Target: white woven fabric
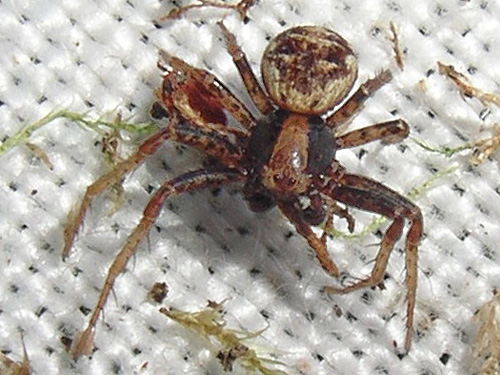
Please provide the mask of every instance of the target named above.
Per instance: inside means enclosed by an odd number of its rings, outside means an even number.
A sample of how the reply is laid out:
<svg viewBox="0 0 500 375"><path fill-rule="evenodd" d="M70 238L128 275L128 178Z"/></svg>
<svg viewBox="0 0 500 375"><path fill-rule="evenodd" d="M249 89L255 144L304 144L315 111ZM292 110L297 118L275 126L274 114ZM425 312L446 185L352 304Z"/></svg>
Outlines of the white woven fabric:
<svg viewBox="0 0 500 375"><path fill-rule="evenodd" d="M165 281L171 288L165 304L185 310L202 310L207 300L226 301L228 327L253 331L268 327L255 342L260 353L275 354L288 374L469 374L474 311L490 298L492 289L500 286L500 196L498 152L477 168L470 167L467 152L450 158L426 151L407 138L401 145L384 146L376 143L339 153L339 158L349 171L372 177L404 194L453 165L456 171L441 178L414 200L425 216L425 236L419 252L419 281L413 349L405 358L398 357L404 337L405 304L403 240L390 259L385 290L364 290L343 296L323 296L320 287L336 282L325 275L305 242L279 213L251 214L233 186L214 196L209 191L177 198L163 212L154 229L118 280L97 328L95 352L91 359L70 360L60 339L82 329L101 289L107 268L139 217L153 189L166 179L196 166L200 156L169 143L125 181L125 203L114 216L105 215L113 205L108 195L97 199L66 263L61 260L63 226L70 208L82 197L86 187L106 170L97 133L61 119L33 133L29 141L43 149L53 165L52 171L21 144L0 157L0 349L17 361L22 358L21 328L34 374L221 374L223 370L202 339L158 313L158 308L146 300L147 291L155 281ZM99 115L119 110L136 121L146 121L160 77L156 64L161 47L198 67L210 69L248 104L249 100L214 23L224 17L257 72L266 39L295 24L324 25L342 34L359 54L360 82L386 67L393 70L395 79L372 98L351 126L358 127L399 117L410 123L412 135L434 145L455 146L489 133L494 123L500 121L500 111L492 105L487 111L476 99L464 99L447 79L437 73L437 60L470 74L471 83L487 91L500 93L500 5L499 1L409 0L336 1L262 0L249 11L250 21L244 25L234 12L212 9L194 10L180 20L155 24L155 20L174 5L157 1L7 0L0 1L0 137L2 141L56 108ZM328 248L342 269L359 278L370 271L380 238L370 235L359 240L331 239ZM389 31L390 20L398 26L406 66L402 73L395 66ZM353 210L360 231L373 217Z"/></svg>

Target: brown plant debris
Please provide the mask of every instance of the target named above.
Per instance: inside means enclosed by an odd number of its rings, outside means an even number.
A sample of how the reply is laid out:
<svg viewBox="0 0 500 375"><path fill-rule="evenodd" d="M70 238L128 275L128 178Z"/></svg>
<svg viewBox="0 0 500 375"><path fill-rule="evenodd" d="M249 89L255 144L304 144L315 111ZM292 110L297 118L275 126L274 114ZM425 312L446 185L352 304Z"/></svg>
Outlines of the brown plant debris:
<svg viewBox="0 0 500 375"><path fill-rule="evenodd" d="M160 21L178 19L188 11L191 9L207 7L211 7L227 9L233 9L237 11L241 19L244 21L247 19L247 13L248 9L254 5L257 0L242 0L235 4L230 4L217 1L203 0L199 0L199 3L185 6L173 9L164 16L160 17Z"/></svg>
<svg viewBox="0 0 500 375"><path fill-rule="evenodd" d="M162 303L166 296L168 292L168 285L164 282L155 282L151 288L148 293L148 298L153 301L159 304Z"/></svg>
<svg viewBox="0 0 500 375"><path fill-rule="evenodd" d="M24 341L21 336L23 351L23 361L14 361L1 352L0 353L0 365L1 363L0 372L1 375L30 375L31 371L28 357Z"/></svg>
<svg viewBox="0 0 500 375"><path fill-rule="evenodd" d="M474 316L474 320L480 324L479 330L476 335L472 350L473 350L473 367L478 375L496 375L500 369L500 290L496 289L493 293L493 298L481 307Z"/></svg>
<svg viewBox="0 0 500 375"><path fill-rule="evenodd" d="M27 141L26 146L34 157L40 160L49 170L53 170L53 165L50 159L40 146L37 145L29 142L28 143Z"/></svg>
<svg viewBox="0 0 500 375"><path fill-rule="evenodd" d="M115 168L118 164L124 160L120 154L120 143L122 140L118 127L112 127L107 132L103 132L101 150L104 156L104 159L111 169ZM110 216L114 214L121 207L124 202L123 178L111 187L112 199L113 204L107 214ZM122 118L121 113L118 112L113 121L113 123L117 124L122 122Z"/></svg>
<svg viewBox="0 0 500 375"><path fill-rule="evenodd" d="M234 363L237 363L249 373L254 373L257 371L265 375L286 375L286 373L280 370L267 367L267 364L278 365L282 363L273 360L262 358L253 350L241 342L259 336L264 330L250 333L233 330L226 327L226 323L222 316L222 303L218 303L210 302L208 306L202 310L194 312L187 312L173 309L161 308L160 312L190 330L198 334L210 343L210 347L215 346L214 356L219 359L225 371L232 371Z"/></svg>
<svg viewBox="0 0 500 375"><path fill-rule="evenodd" d="M403 55L400 46L399 36L397 28L395 23L391 21L390 23L390 27L391 35L390 40L392 43L395 56L394 57L397 65L400 70L404 70L404 64Z"/></svg>
<svg viewBox="0 0 500 375"><path fill-rule="evenodd" d="M476 166L480 164L485 160L496 150L500 147L500 128L498 124L494 124L493 129L494 134L490 137L483 139L476 140L473 144L473 149L471 159L471 163Z"/></svg>
<svg viewBox="0 0 500 375"><path fill-rule="evenodd" d="M455 69L453 65L447 65L443 63L438 61L438 69L439 73L446 76L452 80L462 94L467 97L471 98L476 97L482 104L486 106L491 103L500 106L500 96L496 94L492 93L485 92L480 89L473 86L469 83L467 77L463 74L459 72Z"/></svg>

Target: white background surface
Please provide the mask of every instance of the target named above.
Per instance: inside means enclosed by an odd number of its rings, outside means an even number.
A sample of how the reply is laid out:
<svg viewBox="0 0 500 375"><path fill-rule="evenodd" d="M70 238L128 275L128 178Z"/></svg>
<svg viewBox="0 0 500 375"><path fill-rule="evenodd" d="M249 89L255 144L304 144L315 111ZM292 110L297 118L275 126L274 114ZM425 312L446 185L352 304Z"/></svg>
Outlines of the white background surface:
<svg viewBox="0 0 500 375"><path fill-rule="evenodd" d="M216 197L206 192L173 199L154 229L118 281L97 328L96 351L91 359L70 360L59 339L73 335L89 318L82 312L93 307L110 262L138 219L153 189L167 178L196 166L200 156L169 144L125 181L126 202L114 216L105 216L112 203L106 195L96 201L68 260L61 262L62 234L66 216L90 183L106 170L97 134L66 121L57 121L34 133L29 140L43 149L55 167L51 171L22 145L0 156L0 348L15 360L22 356L19 328L23 332L34 374L219 374L223 371L200 338L165 318L146 299L146 292L155 281L166 281L171 289L165 305L187 310L201 310L208 300L226 300L228 326L251 331L269 327L256 342L261 353L276 353L289 374L469 374L474 311L490 298L492 289L499 286L500 195L498 152L478 168L470 168L467 152L449 159L422 149L409 139L399 145L385 146L374 144L340 153L339 158L350 171L370 176L405 194L435 174L456 164L456 171L439 180L415 200L425 215L425 238L420 247L415 343L409 355L400 360L393 341L401 348L404 335L405 299L402 240L391 258L385 290L364 290L344 296L323 296L319 292L322 286L336 282L325 275L304 241L276 211L258 216L248 210L233 186ZM438 60L470 74L471 82L487 91L500 93L500 4L496 1L361 1L333 1L263 0L249 11L250 22L244 25L233 12L207 9L190 13L183 19L154 26L154 21L173 6L160 1L0 1L0 140L57 108L99 115L118 110L137 121L145 121L161 78L155 64L161 47L197 66L210 69L248 104L241 80L223 46L215 22L224 16L227 27L236 35L256 71L268 38L293 25L306 24L324 25L342 34L358 53L361 81L388 67L393 70L396 79L372 98L352 127L402 117L411 125L412 135L435 145L454 146L487 134L500 117L498 108L485 109L478 101L462 98L450 81L437 73ZM358 277L370 271L378 237L371 235L360 240L331 240L328 247L342 269ZM406 70L398 72L388 37L390 20L398 25ZM355 210L358 231L373 218ZM343 312L340 318L334 313L335 305ZM417 83L424 79L426 91Z"/></svg>

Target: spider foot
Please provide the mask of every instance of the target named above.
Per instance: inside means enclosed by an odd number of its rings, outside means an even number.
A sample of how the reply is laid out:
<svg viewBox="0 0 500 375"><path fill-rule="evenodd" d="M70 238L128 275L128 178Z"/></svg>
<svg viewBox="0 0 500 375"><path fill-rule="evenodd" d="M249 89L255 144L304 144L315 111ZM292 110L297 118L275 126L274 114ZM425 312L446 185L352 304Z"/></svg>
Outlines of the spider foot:
<svg viewBox="0 0 500 375"><path fill-rule="evenodd" d="M374 280L371 278L366 278L368 279L363 279L345 287L327 286L323 287L323 291L328 293L337 294L346 294L359 289L370 287L375 287L377 286L384 290L385 288L383 281L378 280Z"/></svg>
<svg viewBox="0 0 500 375"><path fill-rule="evenodd" d="M70 354L74 357L72 358L77 358L83 355L91 355L93 351L94 345L94 337L95 331L94 326L89 325L86 329L78 333L73 342L70 349Z"/></svg>

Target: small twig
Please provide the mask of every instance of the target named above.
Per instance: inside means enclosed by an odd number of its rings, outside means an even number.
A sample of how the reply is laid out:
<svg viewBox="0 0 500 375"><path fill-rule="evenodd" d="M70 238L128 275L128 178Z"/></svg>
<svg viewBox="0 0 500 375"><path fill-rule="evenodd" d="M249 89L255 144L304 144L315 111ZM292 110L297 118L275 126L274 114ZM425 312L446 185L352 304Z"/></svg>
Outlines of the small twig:
<svg viewBox="0 0 500 375"><path fill-rule="evenodd" d="M405 196L410 199L414 199L420 196L434 184L435 182L457 170L458 166L452 166L434 174L424 182L412 189Z"/></svg>
<svg viewBox="0 0 500 375"><path fill-rule="evenodd" d="M413 141L418 145L428 151L438 153L448 157L452 156L459 152L467 150L471 151L470 162L475 166L477 166L483 162L495 151L500 147L500 128L497 124L493 124L493 130L494 134L490 137L476 140L472 142L468 142L456 147L438 147L432 146L423 141L413 137Z"/></svg>
<svg viewBox="0 0 500 375"><path fill-rule="evenodd" d="M29 142L28 143L27 141L26 146L29 150L34 156L42 161L42 162L49 170L53 170L53 165L50 159L40 146L37 145Z"/></svg>
<svg viewBox="0 0 500 375"><path fill-rule="evenodd" d="M400 70L404 70L404 66L403 55L400 47L399 38L398 32L395 23L391 21L390 24L390 29L392 36L390 37L390 41L392 42L394 54L395 54L395 60L397 65Z"/></svg>
<svg viewBox="0 0 500 375"><path fill-rule="evenodd" d="M493 298L481 307L474 316L474 320L480 324L480 326L475 338L472 350L472 354L474 359L473 366L475 371L479 370L478 375L491 375L498 374L500 367L500 297L499 290L494 290L494 294Z"/></svg>
<svg viewBox="0 0 500 375"><path fill-rule="evenodd" d="M192 312L161 308L160 312L190 330L195 332L206 340L211 344L216 344L216 357L220 360L222 365L226 371L231 371L234 362L237 362L242 367L250 373L258 371L265 375L286 375L286 373L280 370L268 368L265 364L282 365L282 363L272 360L262 358L257 355L255 351L242 343L243 340L247 340L261 335L265 329L253 333L235 331L226 327L226 322L223 320L221 312L222 308L222 303L218 303L210 302L208 307L200 311ZM215 339L216 343L212 342L211 338Z"/></svg>
<svg viewBox="0 0 500 375"><path fill-rule="evenodd" d="M245 21L247 17L247 13L250 7L254 5L257 0L242 0L235 4L229 4L216 1L204 0L198 0L201 2L198 4L193 4L173 9L168 13L158 19L161 21L177 19L179 18L191 9L201 8L206 7L212 7L226 9L233 9L237 11L241 19Z"/></svg>
<svg viewBox="0 0 500 375"><path fill-rule="evenodd" d="M9 358L0 352L0 361L1 365L0 372L1 375L30 375L31 373L30 365L27 352L24 341L23 335L21 333L21 337L23 352L23 361L14 361Z"/></svg>
<svg viewBox="0 0 500 375"><path fill-rule="evenodd" d="M447 157L450 157L457 153L465 150L469 150L473 148L473 143L468 142L456 147L446 147L448 146L440 147L435 147L430 145L424 141L417 138L411 138L415 143L424 149L428 151L441 154Z"/></svg>
<svg viewBox="0 0 500 375"><path fill-rule="evenodd" d="M493 124L493 130L494 134L490 137L485 139L476 140L473 144L473 149L471 159L471 163L476 166L480 164L485 160L496 150L500 147L500 128L497 124Z"/></svg>
<svg viewBox="0 0 500 375"><path fill-rule="evenodd" d="M481 101L482 104L486 106L490 103L500 106L500 96L493 93L489 93L485 92L480 89L473 86L469 83L465 75L455 70L454 66L444 64L438 61L438 69L439 73L446 76L452 80L459 90L463 95L470 98L474 97Z"/></svg>
<svg viewBox="0 0 500 375"><path fill-rule="evenodd" d="M102 151L106 161L110 168L111 169L115 168L124 159L120 156L119 149L119 144L121 140L119 129L115 126L108 131L110 132L102 137ZM108 217L116 212L124 202L124 198L123 179L122 179L113 185L111 189L113 197L113 205L107 213ZM115 117L113 124L120 123L122 120L121 113L118 113Z"/></svg>
<svg viewBox="0 0 500 375"><path fill-rule="evenodd" d="M5 140L0 146L0 155L28 140L31 135L37 130L59 118L67 119L81 126L98 132L102 132L101 128L112 129L124 130L131 133L135 133L147 135L158 129L158 126L152 122L146 123L133 123L121 120L117 121L107 121L100 118L96 119L92 119L86 116L86 114L77 113L65 110L61 110L52 112L40 119L32 123L25 126L16 133Z"/></svg>

